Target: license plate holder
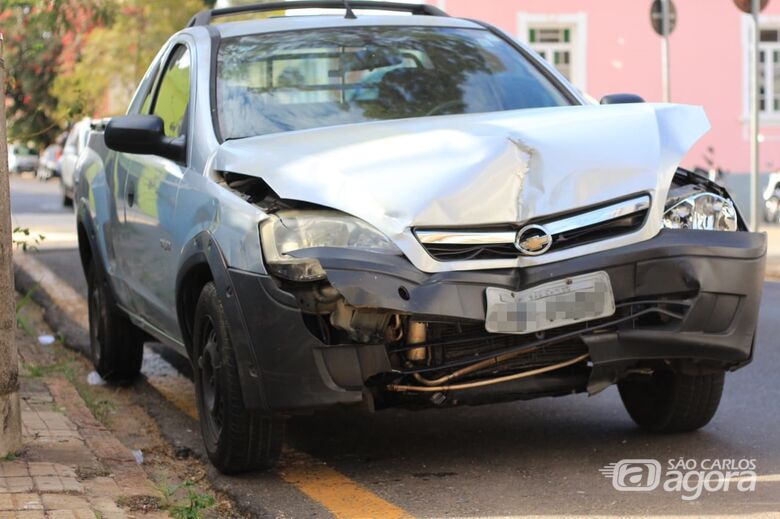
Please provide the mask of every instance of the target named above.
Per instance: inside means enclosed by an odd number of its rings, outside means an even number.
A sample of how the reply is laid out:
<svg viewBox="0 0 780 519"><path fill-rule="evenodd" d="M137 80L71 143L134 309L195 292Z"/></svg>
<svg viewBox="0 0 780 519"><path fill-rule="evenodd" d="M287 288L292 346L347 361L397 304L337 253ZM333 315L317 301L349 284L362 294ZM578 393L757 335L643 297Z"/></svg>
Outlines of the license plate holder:
<svg viewBox="0 0 780 519"><path fill-rule="evenodd" d="M485 327L488 332L522 334L533 333L590 320L608 317L615 313L615 303L609 275L603 271L598 271L557 280L518 292L496 287L487 287L486 292L486 318Z"/></svg>

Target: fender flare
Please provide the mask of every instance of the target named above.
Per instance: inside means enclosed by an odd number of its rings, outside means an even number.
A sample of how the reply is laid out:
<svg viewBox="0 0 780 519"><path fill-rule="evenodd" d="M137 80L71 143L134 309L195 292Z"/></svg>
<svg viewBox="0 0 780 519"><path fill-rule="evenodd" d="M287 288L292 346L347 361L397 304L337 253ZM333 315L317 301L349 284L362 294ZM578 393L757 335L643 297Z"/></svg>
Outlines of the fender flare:
<svg viewBox="0 0 780 519"><path fill-rule="evenodd" d="M227 318L230 337L235 354L244 404L247 410L260 410L269 411L257 358L253 349L242 309L237 298L224 256L217 242L209 231L204 230L195 236L183 247L176 282L176 305L177 317L186 349L192 358L192 339L184 306L182 302L186 288L184 284L186 278L193 268L204 265L208 267Z"/></svg>
<svg viewBox="0 0 780 519"><path fill-rule="evenodd" d="M97 242L97 237L93 219L86 202L82 200L76 200L77 206L76 210L77 230L79 226L83 227L90 253L95 262L102 267L106 266L103 256L102 251ZM87 270L88 266L81 243L79 243L79 253L85 278L88 275Z"/></svg>

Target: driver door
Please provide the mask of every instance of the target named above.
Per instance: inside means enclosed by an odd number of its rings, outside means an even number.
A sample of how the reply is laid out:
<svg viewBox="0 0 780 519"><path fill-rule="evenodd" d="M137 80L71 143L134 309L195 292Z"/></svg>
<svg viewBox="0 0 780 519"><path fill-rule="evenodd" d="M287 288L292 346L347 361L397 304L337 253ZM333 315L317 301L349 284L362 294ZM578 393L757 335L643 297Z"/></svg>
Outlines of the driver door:
<svg viewBox="0 0 780 519"><path fill-rule="evenodd" d="M145 155L118 153L116 166L119 178L124 178L123 195L124 221L119 245L125 276L131 299L131 311L171 338L179 336L175 305L175 282L180 244L174 243L178 191L181 180L188 167L187 161L178 162L155 155ZM193 76L190 49L184 41L173 45L166 58L158 79L143 104L140 113L157 115L163 119L166 137L189 139L188 125Z"/></svg>

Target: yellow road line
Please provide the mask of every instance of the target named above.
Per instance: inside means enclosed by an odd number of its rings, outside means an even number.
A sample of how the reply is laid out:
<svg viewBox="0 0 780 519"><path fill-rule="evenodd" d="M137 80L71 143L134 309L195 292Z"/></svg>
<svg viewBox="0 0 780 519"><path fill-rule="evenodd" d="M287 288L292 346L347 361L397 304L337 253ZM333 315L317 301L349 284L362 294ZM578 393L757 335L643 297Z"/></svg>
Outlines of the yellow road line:
<svg viewBox="0 0 780 519"><path fill-rule="evenodd" d="M286 481L330 511L338 519L405 519L413 517L402 509L386 501L351 479L320 461L300 452L289 453L294 460L279 469L280 476Z"/></svg>
<svg viewBox="0 0 780 519"><path fill-rule="evenodd" d="M184 377L154 376L146 376L147 382L166 399L181 411L194 420L198 421L198 415L197 406L194 393L194 389L191 382Z"/></svg>

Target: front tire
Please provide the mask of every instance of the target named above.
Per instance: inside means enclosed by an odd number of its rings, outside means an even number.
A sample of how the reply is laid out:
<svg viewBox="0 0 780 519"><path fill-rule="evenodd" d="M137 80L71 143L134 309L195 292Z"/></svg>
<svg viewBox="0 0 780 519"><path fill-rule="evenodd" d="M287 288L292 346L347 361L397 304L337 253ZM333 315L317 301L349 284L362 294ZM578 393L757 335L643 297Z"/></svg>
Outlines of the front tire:
<svg viewBox="0 0 780 519"><path fill-rule="evenodd" d="M193 327L193 367L201 430L208 456L213 465L222 473L231 474L270 468L280 457L284 436L284 418L276 415L247 410L244 406L236 360L229 334L227 320L214 283L209 281L204 287L198 300Z"/></svg>
<svg viewBox="0 0 780 519"><path fill-rule="evenodd" d="M717 410L722 394L725 376L723 371L704 374L687 374L667 369L656 371L651 375L628 378L618 383L620 396L630 416L640 427L654 432L665 433L690 432L708 424Z"/></svg>
<svg viewBox="0 0 780 519"><path fill-rule="evenodd" d="M90 264L87 277L90 344L90 354L95 369L104 380L117 383L129 383L140 375L143 353L144 334L130 322L126 315L117 307L107 281L94 258Z"/></svg>

